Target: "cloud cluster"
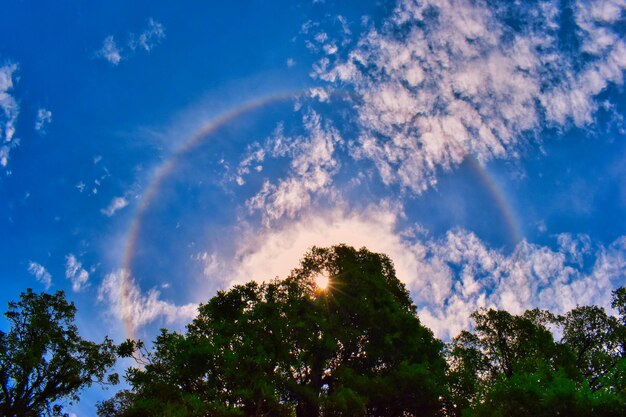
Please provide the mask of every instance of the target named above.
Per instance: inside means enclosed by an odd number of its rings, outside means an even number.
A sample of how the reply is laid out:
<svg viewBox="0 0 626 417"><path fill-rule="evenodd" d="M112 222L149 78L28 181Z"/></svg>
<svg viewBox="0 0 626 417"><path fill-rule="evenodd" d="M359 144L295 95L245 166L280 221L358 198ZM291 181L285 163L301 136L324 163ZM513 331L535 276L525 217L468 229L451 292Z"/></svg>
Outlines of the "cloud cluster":
<svg viewBox="0 0 626 417"><path fill-rule="evenodd" d="M403 215L399 207L386 203L359 211L336 209L324 212L309 213L278 228L251 229L239 238L235 256L203 253L198 259L205 265L205 274L210 283L219 280L227 286L251 280L266 281L276 277L286 277L310 246L327 246L342 243L387 254L394 261L398 278L407 285L419 310L420 317L439 337L450 338L469 326L469 314L478 308L491 306L518 312L534 307L547 308L555 312L564 312L580 304L596 304L606 306L610 304L611 290L626 283L626 237L619 238L607 247L592 244L589 237L563 234L556 237L554 248L532 244L522 240L511 253L491 248L473 233L461 229L449 232L440 239L427 238L418 226L415 233L399 233L398 224Z"/></svg>
<svg viewBox="0 0 626 417"><path fill-rule="evenodd" d="M161 293L154 288L149 290L146 294L142 293L137 284L127 270L121 269L106 276L98 289L98 301L107 303L110 314L125 323L132 333L140 327L162 317L168 323L172 323L190 320L196 316L197 304L188 304L181 306L177 306L161 299Z"/></svg>
<svg viewBox="0 0 626 417"><path fill-rule="evenodd" d="M101 48L97 54L99 57L103 58L113 65L117 65L121 62L122 58L121 51L116 44L114 36L110 35L104 39L103 44Z"/></svg>
<svg viewBox="0 0 626 417"><path fill-rule="evenodd" d="M315 76L328 82L328 89L347 89L353 92L360 132L352 147L353 157L373 161L385 184L397 183L418 193L436 183L437 170L454 167L470 154L483 163L491 159L515 156L521 146L546 127L566 128L572 124L581 127L591 123L599 103L596 97L612 83L621 85L626 64L626 44L618 26L624 24L624 2L607 0L573 2L573 19L569 19L558 1L542 0L530 4L515 2L488 3L465 0L429 0L418 2L401 0L389 18L379 27L372 28L360 37L355 47L335 59L336 53L325 56L315 67Z"/></svg>
<svg viewBox="0 0 626 417"><path fill-rule="evenodd" d="M72 290L75 292L79 292L88 285L89 276L89 272L83 268L82 264L73 254L69 254L66 258L66 265L65 274L66 278L72 282Z"/></svg>
<svg viewBox="0 0 626 417"><path fill-rule="evenodd" d="M482 163L497 158L516 157L521 148L547 128L566 129L591 125L600 102L597 96L612 85L621 85L626 64L626 44L619 28L624 22L625 2L609 0L573 1L570 14L563 11L562 1L538 0L530 4L460 0L429 0L418 2L401 0L380 26L370 28L353 44L348 41L349 29L338 40L312 24L302 33L311 33L310 49L325 55L314 67L314 75L327 84L310 90L308 96L324 104L336 99L333 90L348 90L348 125L357 127L352 133L343 132L322 114L307 107L303 113L303 133L288 134L281 124L267 141L251 145L236 168L233 181L242 186L254 172L262 172L269 159L288 161L288 172L280 178L265 178L258 192L246 200L248 211L262 213L263 227L251 227L239 237L233 254L200 252L195 259L201 262L210 285L230 285L253 279L261 281L286 276L309 247L344 243L388 254L394 262L399 277L411 291L423 321L441 338L450 338L469 325L468 315L478 307L491 306L518 312L536 306L562 313L578 304L608 305L612 288L626 284L626 236L606 246L592 243L588 236L557 235L553 246L540 246L522 240L511 253L490 247L473 233L458 228L439 238L428 238L416 224L417 234L400 233L398 223L404 214L399 206L389 201L360 210L342 208L334 182L341 168L340 157L346 150L353 159L373 164L385 185L397 184L417 195L436 183L439 170L452 169L470 155ZM108 275L99 289L99 299L108 301L114 314L135 329L162 316L170 322L194 316L195 305L176 306L163 300L155 288L143 294L127 270ZM310 208L319 196L332 198L340 207L314 212ZM120 196L101 212L110 216L128 203ZM150 49L138 37L134 48ZM117 61L124 56L117 48Z"/></svg>
<svg viewBox="0 0 626 417"><path fill-rule="evenodd" d="M150 51L164 39L165 35L165 31L163 25L151 18L149 18L147 26L141 34L137 35L130 33L128 45L131 50L142 49L148 52Z"/></svg>
<svg viewBox="0 0 626 417"><path fill-rule="evenodd" d="M285 137L280 128L266 142L263 147L258 149L242 161L239 166L237 179L239 183L243 184L243 175L248 173L250 164L263 162L266 155L272 157L287 157L291 160L290 165L290 172L288 176L275 182L265 181L260 191L245 203L250 210L258 210L262 212L264 222L267 226L271 221L280 219L284 217L292 218L311 203L313 195L327 195L332 193L332 179L339 167L339 162L334 156L336 147L342 144L343 140L338 131L330 124L322 120L319 114L312 111L304 116L303 124L307 134L291 138Z"/></svg>
<svg viewBox="0 0 626 417"><path fill-rule="evenodd" d="M37 132L45 133L45 127L52 122L52 113L50 110L43 108L39 108L37 114L34 127Z"/></svg>
<svg viewBox="0 0 626 417"><path fill-rule="evenodd" d="M130 33L126 42L122 44L118 44L113 35L107 36L104 40L102 46L96 53L97 56L104 59L116 67L123 59L125 59L137 50L143 50L149 52L165 38L165 31L163 25L150 17L147 27L138 35Z"/></svg>
<svg viewBox="0 0 626 417"><path fill-rule="evenodd" d="M435 238L417 224L408 230L399 224L407 218L401 207L388 201L361 210L342 208L308 211L297 217L273 227L240 225L240 232L231 252L202 252L193 258L202 265L207 284L201 293L207 293L251 280L262 281L286 277L298 263L304 253L314 245L322 247L342 243L386 254L393 260L398 277L410 290L421 320L441 338L448 339L469 326L469 314L480 307L503 308L515 313L534 307L546 308L558 313L567 311L578 305L594 304L609 307L612 289L626 285L626 235L607 245L595 243L586 235L556 234L552 246L544 246L522 241L511 251L492 248L473 233L462 229L453 230L441 237ZM121 270L106 276L99 289L99 299L107 303L113 315L126 323L133 331L158 319L165 319L169 324L194 318L197 305L192 303L179 306L162 299L159 291L154 288L144 293L127 271Z"/></svg>
<svg viewBox="0 0 626 417"><path fill-rule="evenodd" d="M108 217L112 217L116 212L124 208L129 204L127 199L124 197L114 197L106 208L101 209L101 213ZM82 188L84 189L84 183Z"/></svg>
<svg viewBox="0 0 626 417"><path fill-rule="evenodd" d="M325 83L309 90L307 97L321 104L344 99L349 109L343 109L349 129L336 129L324 112L315 112L299 103L297 109L303 108L305 134L291 135L280 128L263 144L257 143L241 160L236 180L241 186L254 165L260 173L263 161L285 159L290 161L290 171L280 179L266 179L258 191L246 203L249 210L261 212L266 227L276 220L295 218L318 198L339 194L334 181L340 171L340 154L359 162L363 170L373 166L385 185L396 185L417 195L437 183L438 172L454 168L470 156L483 164L495 158L516 158L523 147L551 127L561 130L592 125L598 106L607 107L607 99L597 97L611 85L622 85L626 61L626 43L623 35L625 2L609 0L573 2L571 17L557 0L537 0L530 4L460 0L429 0L419 2L400 0L388 18L367 30L352 44L345 19L339 19L342 30L328 31L311 21L303 25L302 33L311 37L306 46L323 56L314 66L313 76Z"/></svg>
<svg viewBox="0 0 626 417"><path fill-rule="evenodd" d="M15 129L15 125L19 112L19 106L16 100L10 93L14 85L13 77L17 68L17 64L8 64L0 67L0 165L5 168L8 164L10 151L18 145L18 141L14 139Z"/></svg>
<svg viewBox="0 0 626 417"><path fill-rule="evenodd" d="M469 314L480 307L504 308L516 314L533 307L545 308L557 313L565 312L579 305L597 304L606 307L610 305L611 291L619 286L626 285L626 237L619 238L607 247L598 245L593 249L587 236L559 235L556 249L521 241L510 255L490 248L474 234L463 230L450 231L443 239L416 244L413 249L417 256L417 268L413 279L407 283L414 295L421 319L441 337L452 337L469 326Z"/></svg>
<svg viewBox="0 0 626 417"><path fill-rule="evenodd" d="M29 261L28 272L32 274L39 282L43 284L46 290L50 288L52 281L52 277L50 273L46 269L43 265L32 261Z"/></svg>

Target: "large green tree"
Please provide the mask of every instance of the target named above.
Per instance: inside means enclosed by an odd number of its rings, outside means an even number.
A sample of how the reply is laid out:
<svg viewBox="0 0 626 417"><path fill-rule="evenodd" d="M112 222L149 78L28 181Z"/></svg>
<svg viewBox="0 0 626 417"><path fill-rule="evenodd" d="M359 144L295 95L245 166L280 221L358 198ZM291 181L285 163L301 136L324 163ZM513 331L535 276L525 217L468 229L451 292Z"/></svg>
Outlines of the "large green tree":
<svg viewBox="0 0 626 417"><path fill-rule="evenodd" d="M81 338L74 323L76 309L73 303L68 303L62 291L52 294L37 294L28 289L17 302L10 302L8 310L5 315L10 325L8 333L0 331L0 415L10 417L61 416L64 402L77 401L81 389L95 382L116 382L115 374L107 375L108 370L116 361L116 348L108 337L100 344Z"/></svg>
<svg viewBox="0 0 626 417"><path fill-rule="evenodd" d="M131 389L100 405L100 416L207 416L211 415L270 416L429 416L439 414L446 388L444 383L446 364L442 356L443 345L420 322L407 290L397 278L391 261L384 255L340 245L329 248L313 248L288 278L261 284L251 282L219 293L206 304L200 306L197 318L189 325L185 334L164 332L156 339L153 351L144 356L146 366L129 370L127 377ZM328 288L322 288L316 284L320 274L329 279Z"/></svg>

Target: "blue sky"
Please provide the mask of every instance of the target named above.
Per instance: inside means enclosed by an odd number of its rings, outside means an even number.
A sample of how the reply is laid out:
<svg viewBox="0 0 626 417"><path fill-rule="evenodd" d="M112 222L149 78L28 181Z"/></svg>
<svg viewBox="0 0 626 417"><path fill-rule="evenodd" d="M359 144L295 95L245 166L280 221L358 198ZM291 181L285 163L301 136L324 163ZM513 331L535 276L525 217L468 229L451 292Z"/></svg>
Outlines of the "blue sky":
<svg viewBox="0 0 626 417"><path fill-rule="evenodd" d="M285 276L310 246L345 243L387 253L412 294L423 321L446 341L468 325L468 313L484 305L519 311L533 306L563 312L579 304L608 304L611 290L626 283L626 144L624 77L626 68L626 4L623 0L503 2L442 1L342 2L324 1L227 2L120 2L92 3L23 1L4 4L0 24L0 304L15 299L29 286L38 291L63 289L78 306L81 332L90 338L135 336L150 341L159 327L179 328L192 318L197 304L235 283ZM73 412L92 416L94 401L110 394L91 391Z"/></svg>

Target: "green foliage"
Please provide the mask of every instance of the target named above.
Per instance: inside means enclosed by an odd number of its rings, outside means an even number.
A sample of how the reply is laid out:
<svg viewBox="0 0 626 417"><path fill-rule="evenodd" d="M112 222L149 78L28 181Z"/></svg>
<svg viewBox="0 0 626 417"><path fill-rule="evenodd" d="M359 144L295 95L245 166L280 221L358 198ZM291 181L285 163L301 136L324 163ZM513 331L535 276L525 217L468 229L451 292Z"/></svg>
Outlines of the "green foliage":
<svg viewBox="0 0 626 417"><path fill-rule="evenodd" d="M117 374L106 375L117 357L134 358L140 366L127 369L125 378L131 387L98 405L99 417L233 417L256 416L298 417L337 416L458 416L471 417L626 416L626 288L614 290L612 306L619 316L611 316L598 306L579 306L561 316L536 308L518 316L502 310L482 309L472 313L473 329L462 332L445 347L419 320L407 290L395 276L393 265L386 256L341 245L328 248L313 248L288 278L261 284L251 282L220 292L201 307L184 334L162 330L150 352L141 341L128 340L116 347L108 338L99 344L81 339L74 324L76 309L62 294L36 294L28 290L4 313L10 324L9 333L0 332L0 415L10 417L63 416L63 405L77 401L81 389L94 383L117 383ZM318 288L315 277L322 274L330 278L328 288Z"/></svg>
<svg viewBox="0 0 626 417"><path fill-rule="evenodd" d="M464 331L448 346L450 401L445 410L451 415L476 416L622 416L626 415L626 357L624 349L624 326L623 317L624 289L614 292L613 306L622 314L622 321L608 315L602 308L594 306L580 306L558 318L547 311L531 310L518 317L502 310L478 310L471 317L475 324L473 332ZM562 334L561 340L555 342L551 328Z"/></svg>
<svg viewBox="0 0 626 417"><path fill-rule="evenodd" d="M126 376L131 388L98 405L100 417L296 416L456 416L471 417L626 416L626 289L614 291L612 307L620 314L615 318L596 306L580 306L561 316L537 308L516 316L504 310L480 309L472 314L473 328L462 332L444 347L419 320L407 289L396 278L392 262L385 256L341 245L328 248L313 248L287 279L260 284L252 282L221 292L199 308L199 314L183 334L162 331L154 343L154 351L148 352L141 342L127 341L118 347L119 356L134 357L142 367L128 369ZM316 275L329 276L329 288L316 287Z"/></svg>
<svg viewBox="0 0 626 417"><path fill-rule="evenodd" d="M35 294L29 289L21 295L19 302L9 302L9 309L5 314L11 326L8 333L0 332L0 415L9 417L28 416L61 416L63 401L77 401L80 390L94 382L117 383L117 374L107 376L107 371L115 362L116 356L115 347L108 337L100 344L85 340L80 337L74 322L76 309L73 303L68 303L62 291L55 294Z"/></svg>
<svg viewBox="0 0 626 417"><path fill-rule="evenodd" d="M451 365L450 372L451 399L453 409L461 410L484 403L486 395L491 392L498 392L499 384L521 374L530 374L540 372L547 368L552 369L559 358L558 350L551 333L547 326L556 319L548 313L536 310L530 311L521 316L515 316L505 311L489 309L476 311L471 316L475 323L474 333L464 331L452 341L448 351L448 357Z"/></svg>
<svg viewBox="0 0 626 417"><path fill-rule="evenodd" d="M613 292L613 296L612 307L617 310L620 315L621 320L622 324L626 324L626 288L622 287Z"/></svg>
<svg viewBox="0 0 626 417"><path fill-rule="evenodd" d="M617 363L624 353L620 348L620 324L617 318L607 315L603 309L596 306L582 306L574 309L562 317L563 327L563 337L562 341L573 353L575 365L581 376L587 380L592 390L602 389L606 385L607 379L614 370Z"/></svg>
<svg viewBox="0 0 626 417"><path fill-rule="evenodd" d="M473 408L465 411L464 416L479 416L483 417L492 416L547 417L556 416L581 417L620 416L624 415L624 402L605 392L593 392L586 383L579 384L561 371L554 371L546 369L535 372L521 372L513 374L511 378L498 380L485 395L482 402L477 403Z"/></svg>
<svg viewBox="0 0 626 417"><path fill-rule="evenodd" d="M443 346L419 321L407 290L396 277L392 263L386 256L344 246L336 246L326 249L314 248L307 254L299 267L285 280L259 284L253 282L221 292L199 308L199 313L184 335L163 331L154 344L154 352L145 355L146 364L143 369L130 369L126 376L132 389L100 405L99 416L183 416L380 416L436 416L441 410L446 364L441 354ZM331 279L327 290L316 287L315 276L324 273ZM127 355L133 351L132 342L121 350Z"/></svg>

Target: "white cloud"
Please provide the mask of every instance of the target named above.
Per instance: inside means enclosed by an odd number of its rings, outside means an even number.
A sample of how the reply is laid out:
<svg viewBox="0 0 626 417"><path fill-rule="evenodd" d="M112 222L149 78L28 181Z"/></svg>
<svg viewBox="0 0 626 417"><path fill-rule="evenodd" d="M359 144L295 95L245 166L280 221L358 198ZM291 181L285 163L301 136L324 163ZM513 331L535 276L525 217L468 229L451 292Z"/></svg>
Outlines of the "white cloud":
<svg viewBox="0 0 626 417"><path fill-rule="evenodd" d="M595 304L608 307L612 290L625 284L626 258L626 237L619 238L606 248L599 246L592 252L588 236L559 235L560 246L557 250L521 241L510 255L490 248L473 234L462 230L449 232L444 239L421 243L423 255L419 258L420 274L429 278L429 283L415 282L408 286L413 290L422 320L442 337L452 337L469 325L469 313L480 307L490 307L503 308L516 313L532 307L546 308L556 313L561 313L580 305ZM590 268L581 261L586 256L593 258Z"/></svg>
<svg viewBox="0 0 626 417"><path fill-rule="evenodd" d="M129 204L127 199L123 197L114 197L106 208L101 209L101 213L109 217L113 216L117 211L122 209Z"/></svg>
<svg viewBox="0 0 626 417"><path fill-rule="evenodd" d="M37 114L34 127L37 131L41 132L45 132L45 127L52 122L52 113L50 110L43 108L39 108Z"/></svg>
<svg viewBox="0 0 626 417"><path fill-rule="evenodd" d="M130 39L128 44L132 51L138 48L143 49L148 52L161 42L161 40L165 38L165 33L163 25L151 18L148 21L148 26L140 35L136 36L133 34L130 35Z"/></svg>
<svg viewBox="0 0 626 417"><path fill-rule="evenodd" d="M115 42L114 36L110 35L104 39L103 44L101 48L97 53L97 55L103 58L113 65L117 65L121 62L122 58L122 52Z"/></svg>
<svg viewBox="0 0 626 417"><path fill-rule="evenodd" d="M309 96L312 98L316 99L321 102L328 102L329 98L330 98L329 94L325 89L318 87L314 87L309 90Z"/></svg>
<svg viewBox="0 0 626 417"><path fill-rule="evenodd" d="M14 87L14 74L18 67L17 64L8 64L0 67L0 159L0 165L5 168L8 164L10 151L20 143L17 140L13 140L15 132L15 125L19 112L19 106L15 98L10 94L10 90Z"/></svg>
<svg viewBox="0 0 626 417"><path fill-rule="evenodd" d="M314 37L315 41L316 41L321 44L322 43L326 42L329 38L327 33L323 32L318 32Z"/></svg>
<svg viewBox="0 0 626 417"><path fill-rule="evenodd" d="M288 155L291 159L289 176L274 183L266 180L258 193L245 203L250 210L258 210L262 212L264 224L268 224L283 217L293 218L313 201L314 196L324 195L328 196L332 194L332 178L339 168L339 163L334 157L335 148L344 141L338 131L328 123L324 123L319 115L313 111L304 116L304 126L306 130L306 135L293 138L285 138L279 128L274 137L270 138L263 148L263 157L268 154L274 157Z"/></svg>
<svg viewBox="0 0 626 417"><path fill-rule="evenodd" d="M282 227L272 229L266 228L261 230L251 229L244 232L238 240L236 253L232 257L228 256L223 258L216 254L203 253L199 258L205 264L205 274L209 279L218 278L224 281L227 286L253 279L260 281L288 275L292 268L296 267L300 258L312 246L328 246L339 243L344 243L357 247L366 246L369 250L387 253L394 258L399 276L409 280L410 272L415 266L410 253L406 251L401 237L393 232L398 214L396 208L384 203L381 207L373 206L361 212L347 213L340 209L317 213L308 213ZM230 275L224 275L224 271L232 271ZM226 259L235 259L232 265Z"/></svg>
<svg viewBox="0 0 626 417"><path fill-rule="evenodd" d="M511 1L497 5L467 0L426 1L418 3L400 0L388 19L364 33L355 43L334 39L318 23L306 22L301 33L310 36L307 47L324 55L314 66L314 75L327 83L310 89L306 95L314 101L327 102L333 91L344 91L336 98L346 97L348 131L340 131L320 113L310 111L305 118L306 134L285 134L280 125L274 137L245 154L234 179L242 186L255 163L258 171L269 158L285 158L290 161L290 170L277 179L262 181L258 192L246 201L248 209L262 213L264 224L295 217L317 201L336 198L335 179L341 168L338 155L346 153L356 161L365 161L365 170L371 162L385 185L395 185L418 194L435 185L440 171L454 168L471 156L483 164L495 158L515 158L528 141L539 140L539 133L548 128L566 129L572 126L584 127L593 123L598 103L597 95L612 85L621 85L626 64L626 43L617 28L625 4L609 2L575 3L573 22L564 22L560 2L539 0L532 8ZM564 46L558 31L575 22L577 42ZM342 24L342 33L346 33L346 19L335 19L331 24ZM348 50L324 50L325 45L340 45ZM312 161L305 170L300 168L302 161ZM319 150L325 150L323 159L319 159ZM515 29L509 22L516 19Z"/></svg>
<svg viewBox="0 0 626 417"><path fill-rule="evenodd" d="M82 263L72 254L69 254L66 258L66 266L65 275L67 279L71 280L72 284L72 290L75 292L79 292L88 285L89 276L89 272L82 267Z"/></svg>
<svg viewBox="0 0 626 417"><path fill-rule="evenodd" d="M47 271L45 267L38 263L31 261L30 260L28 268L28 272L35 276L36 279L43 284L46 290L50 288L52 281L51 274Z"/></svg>
<svg viewBox="0 0 626 417"><path fill-rule="evenodd" d="M265 158L266 150L257 143L251 144L246 151L246 155L240 162L237 168L237 172L235 180L239 186L245 184L245 180L244 177L249 174L252 167L254 165L254 169L259 173L262 169L262 164Z"/></svg>
<svg viewBox="0 0 626 417"><path fill-rule="evenodd" d="M222 270L223 265L215 253L209 253L205 251L198 253L195 257L195 259L203 264L203 272L205 276L212 276L218 273Z"/></svg>
<svg viewBox="0 0 626 417"><path fill-rule="evenodd" d="M165 38L165 31L163 25L150 17L146 28L138 35L131 33L128 34L128 39L125 44L127 48L118 45L113 35L107 36L104 40L101 49L95 54L116 66L124 59L137 50L142 50L149 52Z"/></svg>
<svg viewBox="0 0 626 417"><path fill-rule="evenodd" d="M537 221L536 226L537 230L541 233L545 233L548 229L544 219Z"/></svg>
<svg viewBox="0 0 626 417"><path fill-rule="evenodd" d="M396 225L403 214L400 208L387 203L360 211L333 210L321 212L312 210L277 228L253 228L242 234L237 243L234 255L213 253L204 255L205 274L210 282L228 286L250 280L266 281L275 277L286 277L310 246L327 246L342 243L387 254L394 262L398 277L411 292L422 320L439 337L448 339L469 326L469 314L480 307L498 307L517 313L529 308L546 308L558 313L567 311L577 305L594 304L609 307L611 290L626 284L626 237L620 238L607 247L592 244L588 236L558 235L555 248L537 245L523 241L510 253L491 248L473 233L455 229L438 239L400 234ZM224 271L233 271L225 276Z"/></svg>
<svg viewBox="0 0 626 417"><path fill-rule="evenodd" d="M191 319L196 316L197 304L188 304L181 306L177 306L161 299L159 291L153 288L146 293L142 293L136 282L126 270L120 270L107 275L99 288L98 295L98 301L108 303L109 312L127 325L132 332L145 325L161 317L165 319L167 323L183 322Z"/></svg>
<svg viewBox="0 0 626 417"><path fill-rule="evenodd" d="M14 84L13 79L13 75L17 69L17 64L10 64L0 67L0 108L2 108L4 114L1 120L2 121L0 133L1 133L3 142L10 142L12 139L15 132L15 128L14 124L17 118L19 111L19 107L14 97L9 94L9 90L13 88Z"/></svg>
<svg viewBox="0 0 626 417"><path fill-rule="evenodd" d="M612 1L576 2L573 9L581 48L563 46L557 32L568 22L561 22L560 2L540 1L531 7L521 3L489 4L470 1L433 0L424 2L400 1L390 17L379 27L367 31L352 49L338 55L344 56L331 63L327 54L314 66L315 75L334 87L353 90L360 133L351 147L353 158L373 160L385 184L397 183L418 193L435 184L438 170L453 168L471 154L483 163L494 158L515 157L520 147L544 128L552 126L566 128L571 124L583 127L593 122L598 103L597 96L611 84L621 85L626 64L626 44L618 28L626 4ZM320 31L313 39L319 43L328 41L325 32ZM513 15L520 28L510 27L503 15L510 21Z"/></svg>

